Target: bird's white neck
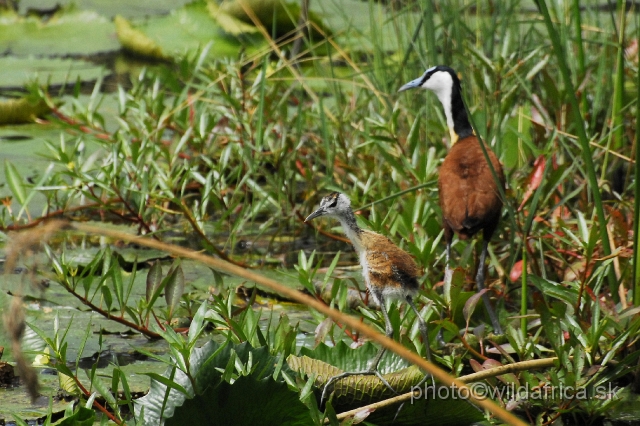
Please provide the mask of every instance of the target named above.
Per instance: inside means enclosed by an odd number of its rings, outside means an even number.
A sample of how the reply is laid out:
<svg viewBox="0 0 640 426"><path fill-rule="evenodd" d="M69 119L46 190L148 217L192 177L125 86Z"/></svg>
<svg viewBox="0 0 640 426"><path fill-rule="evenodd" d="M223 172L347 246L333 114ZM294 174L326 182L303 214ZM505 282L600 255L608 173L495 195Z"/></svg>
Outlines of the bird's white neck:
<svg viewBox="0 0 640 426"><path fill-rule="evenodd" d="M455 127L454 122L452 110L452 90L450 85L439 86L438 90L434 90L443 107L451 139L451 146L458 141L458 135L453 128Z"/></svg>
<svg viewBox="0 0 640 426"><path fill-rule="evenodd" d="M338 217L344 232L347 237L351 242L356 252L360 253L364 250L361 240L361 235L363 231L357 224L355 216L352 212L349 216L342 216Z"/></svg>
<svg viewBox="0 0 640 426"><path fill-rule="evenodd" d="M434 92L443 106L444 111L451 139L451 145L455 144L458 140L475 134L468 118L461 91L461 87L456 76L447 71L436 72L427 80L423 83L423 87Z"/></svg>

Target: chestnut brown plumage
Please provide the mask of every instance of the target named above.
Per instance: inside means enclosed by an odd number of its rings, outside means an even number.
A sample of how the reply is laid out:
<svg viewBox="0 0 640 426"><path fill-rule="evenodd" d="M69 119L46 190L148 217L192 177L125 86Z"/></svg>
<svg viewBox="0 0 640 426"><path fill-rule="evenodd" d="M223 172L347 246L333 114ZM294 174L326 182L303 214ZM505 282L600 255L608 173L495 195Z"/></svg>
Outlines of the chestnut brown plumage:
<svg viewBox="0 0 640 426"><path fill-rule="evenodd" d="M386 309L385 302L387 298L404 300L416 314L419 326L426 349L426 358L431 360L427 325L420 315L412 299L418 291L420 270L412 257L386 237L377 233L360 228L352 211L349 198L339 192L333 192L322 199L319 208L309 215L304 221L306 222L320 216L330 216L339 220L346 235L352 243L359 257L363 275L367 289L374 300L379 306L385 322L385 330L387 337L391 338L393 334L393 328ZM332 377L325 385L322 396L323 401L331 384L341 378L353 375L377 375L387 387L392 388L377 371L377 367L385 351L384 347L380 349L366 371L348 372Z"/></svg>
<svg viewBox="0 0 640 426"><path fill-rule="evenodd" d="M486 150L499 182L494 177L479 142L468 119L461 92L460 82L454 70L445 66L437 66L429 69L420 77L402 86L399 91L415 88L422 88L432 91L436 94L443 106L450 134L452 146L441 167L438 180L439 193L446 244L447 271L449 271L450 248L454 233L464 240L470 238L481 230L483 234L483 243L476 278L478 291L484 290L484 268L488 245L499 223L503 204L498 185L504 186L505 181L502 166L495 155L485 143ZM482 297L495 332L501 334L502 330L497 316L491 305L488 294L484 293Z"/></svg>

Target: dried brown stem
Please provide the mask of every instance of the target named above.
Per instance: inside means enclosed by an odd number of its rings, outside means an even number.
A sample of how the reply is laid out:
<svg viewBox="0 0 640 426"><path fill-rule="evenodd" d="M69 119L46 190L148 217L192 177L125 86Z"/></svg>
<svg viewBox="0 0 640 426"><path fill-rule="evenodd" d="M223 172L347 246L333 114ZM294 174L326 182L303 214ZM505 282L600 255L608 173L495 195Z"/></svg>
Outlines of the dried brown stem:
<svg viewBox="0 0 640 426"><path fill-rule="evenodd" d="M118 203L122 201L117 198L111 198L104 201L91 203L69 208L56 210L22 225L18 224L12 224L4 227L0 227L0 230L5 231L18 231L32 228L48 220L58 218L66 214L90 209L103 207L104 205Z"/></svg>
<svg viewBox="0 0 640 426"><path fill-rule="evenodd" d="M94 407L106 415L110 420L119 425L122 425L122 421L118 419L110 412L104 406L94 399L93 403L93 407ZM90 397L91 393L85 388L75 375L73 378L78 387L81 391L86 397Z"/></svg>
<svg viewBox="0 0 640 426"><path fill-rule="evenodd" d="M160 335L152 331L147 328L134 323L129 321L122 317L112 315L107 311L97 306L87 299L81 295L77 293L74 289L68 286L65 286L65 289L84 304L94 311L98 313L108 319L109 319L133 329L150 338L157 339L161 337Z"/></svg>

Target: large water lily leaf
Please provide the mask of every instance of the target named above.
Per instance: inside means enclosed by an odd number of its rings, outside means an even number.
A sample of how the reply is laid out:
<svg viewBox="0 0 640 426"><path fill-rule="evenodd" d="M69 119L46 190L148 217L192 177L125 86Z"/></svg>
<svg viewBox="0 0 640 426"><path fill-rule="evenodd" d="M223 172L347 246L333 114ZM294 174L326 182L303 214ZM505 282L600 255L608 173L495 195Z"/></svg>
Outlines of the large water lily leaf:
<svg viewBox="0 0 640 426"><path fill-rule="evenodd" d="M251 25L252 26L256 24L254 20L256 19L271 33L273 29L279 35L284 35L294 30L298 24L301 11L300 2L296 0L226 0L221 3L219 10L224 14ZM309 20L314 24L325 28L325 31L330 32L325 26L322 21L313 10L309 10Z"/></svg>
<svg viewBox="0 0 640 426"><path fill-rule="evenodd" d="M54 396L58 390L58 376L47 374L39 374L38 378L40 383L42 395L33 404L24 386L12 388L0 388L0 399L2 402L0 405L0 424L6 421L13 420L13 415L25 420L34 420L46 416L49 405L49 396ZM68 402L63 399L57 399L53 398L52 412L56 413L63 412ZM4 356L6 359L8 354L6 349Z"/></svg>
<svg viewBox="0 0 640 426"><path fill-rule="evenodd" d="M144 425L160 425L165 419L173 416L176 408L184 403L188 396L174 388L169 389L166 385L155 379L151 379L149 392L146 396L135 401L135 409L137 417L141 415L142 410L144 410ZM193 372L197 372L202 364L220 347L211 341L201 347L193 350L190 359L190 364ZM192 398L195 394L192 384L187 375L177 369L173 372L173 368L168 368L164 375L172 382L176 384L181 388L186 390Z"/></svg>
<svg viewBox="0 0 640 426"><path fill-rule="evenodd" d="M376 375L355 375L346 377L333 383L330 390L334 395L333 403L334 407L347 407L360 406L391 397L398 393L408 392L412 386L420 382L424 375L416 366L410 366L406 361L387 351L379 364L379 371L396 392L391 391ZM379 350L369 342L357 349L351 349L343 342L339 342L334 348L321 343L315 350L301 348L300 357L290 356L286 361L292 369L306 376L316 375L315 384L318 388L322 388L332 377L345 371L358 372L367 370L369 364Z"/></svg>
<svg viewBox="0 0 640 426"><path fill-rule="evenodd" d="M350 376L336 381L331 390L332 397L331 402L336 410L342 412L350 410L415 390L419 386L420 390L415 399L404 403L401 408L399 404L394 404L378 409L367 417L367 421L377 424L412 425L468 425L483 419L482 412L456 393L451 388L434 385L430 379L425 383L420 383L424 376L417 367L412 366L397 372L383 375L395 392L386 387L379 378L372 376ZM322 361L304 356L298 357L292 355L286 360L290 367L306 376L316 375L315 385L321 389L330 377L343 371Z"/></svg>
<svg viewBox="0 0 640 426"><path fill-rule="evenodd" d="M25 56L29 55L40 56L87 55L98 53L118 50L119 44L113 36L115 29L112 21L92 11L62 10L44 22L39 18L34 16L25 17L9 13L5 13L0 21L0 51L5 52L9 51L16 56Z"/></svg>
<svg viewBox="0 0 640 426"><path fill-rule="evenodd" d="M421 384L424 375L416 366L408 366L408 363L392 353L385 353L380 364L380 371L395 392L390 391L376 376L351 376L340 380L331 386L333 408L341 412L360 407L411 391L415 385L420 384L422 396L404 404L400 410L397 404L378 409L367 417L367 421L376 424L418 425L466 425L483 420L483 413L463 398L459 397L447 387L438 393L440 386L434 385L431 379ZM344 371L360 371L365 370L370 360L376 355L377 347L370 342L357 349L351 349L343 342L339 342L334 348L321 344L314 350L302 348L299 356L291 356L286 360L291 369L307 377L316 375L315 385L321 389L329 378Z"/></svg>
<svg viewBox="0 0 640 426"><path fill-rule="evenodd" d="M330 390L334 395L333 403L334 407L349 405L363 405L395 396L396 394L409 392L413 386L420 382L425 375L416 367L412 366L401 370L383 375L384 378L394 390L389 389L377 375L352 375L333 382ZM345 372L322 361L305 356L297 357L292 355L287 358L288 365L294 370L308 376L317 375L314 384L321 389L332 377Z"/></svg>
<svg viewBox="0 0 640 426"><path fill-rule="evenodd" d="M69 5L75 5L78 9L91 10L109 19L119 14L124 15L129 18L138 17L145 17L165 14L175 8L192 1L193 0L136 0L134 3L129 0L111 0L107 1L99 0L22 0L18 3L19 11L23 16L28 10L44 11L51 10L58 6L66 7Z"/></svg>
<svg viewBox="0 0 640 426"><path fill-rule="evenodd" d="M269 377L258 379L259 374L255 373L248 376L241 376L232 384L224 382L218 386L210 386L205 393L187 401L175 411L175 415L166 421L167 426L188 424L192 426L206 426L214 424L227 425L287 425L291 426L298 425L305 426L313 423L309 414L309 410L299 399L298 393L288 389L285 382L277 382Z"/></svg>
<svg viewBox="0 0 640 426"><path fill-rule="evenodd" d="M120 18L117 26L118 38L128 50L139 55L144 56L163 59L180 56L195 52L211 42L209 53L212 57L236 56L241 50L265 44L260 37L252 39L231 37L210 15L206 2L196 2L172 11L169 15L156 17L149 19L145 22L134 22L130 23L123 18ZM128 41L132 34L135 34L135 42Z"/></svg>
<svg viewBox="0 0 640 426"><path fill-rule="evenodd" d="M132 53L152 59L165 60L170 58L163 51L162 47L153 40L147 36L144 32L134 28L130 22L122 16L118 15L114 19L116 27L116 32L118 40L124 49Z"/></svg>
<svg viewBox="0 0 640 426"><path fill-rule="evenodd" d="M371 50L377 45L385 50L394 51L402 50L404 41L398 39L398 27L394 26L401 19L406 19L407 37L410 37L410 32L420 18L418 14L406 13L401 17L397 16L392 17L387 7L379 2L365 2L357 0L326 0L322 1L310 1L308 18L310 22L309 27L317 35L318 29L326 34L335 34L341 47L347 47L351 50ZM300 1L294 0L224 0L219 8L223 14L218 20L221 25L226 28L224 21L228 16L254 26L256 18L271 33L273 29L279 35L290 33L298 26L300 12ZM228 31L235 34L233 25ZM373 28L372 19L378 24ZM250 10L252 16L246 11Z"/></svg>
<svg viewBox="0 0 640 426"><path fill-rule="evenodd" d="M106 70L102 67L80 60L53 58L39 58L29 57L25 58L9 57L2 57L0 60L0 69L2 69L2 87L22 87L28 83L36 80L41 84L49 84L56 85L68 83L73 85L78 79L82 81L94 81L106 74Z"/></svg>
<svg viewBox="0 0 640 426"><path fill-rule="evenodd" d="M225 10L221 9L215 1L207 1L207 7L211 16L217 21L224 31L233 35L238 35L247 33L254 34L259 32L258 28L252 25L246 23L231 14L227 13Z"/></svg>
<svg viewBox="0 0 640 426"><path fill-rule="evenodd" d="M403 12L400 16L396 14L381 2L365 2L357 0L328 0L324 1L311 1L309 6L312 14L322 21L325 28L336 36L337 44L349 51L371 51L379 49L390 52L401 52L405 48L411 37L412 30L420 19L419 13Z"/></svg>
<svg viewBox="0 0 640 426"><path fill-rule="evenodd" d="M277 383L272 377L279 360L271 355L266 347L254 348L246 342L238 345L227 344L221 345L211 341L202 347L194 350L190 359L191 369L196 385L196 389L184 373L169 368L164 375L164 382L171 382L177 385L170 389L158 380L152 379L149 393L144 397L136 401L136 412L139 416L144 407L144 419L146 425L173 424L185 424L185 419L190 418L190 425L229 424L229 419L233 419L233 424L258 424L260 418L274 418L269 424L310 424L309 411L300 401L297 392L291 391L283 381ZM231 373L238 364L243 365L248 374L239 376ZM291 408L290 412L282 413L279 403ZM252 401L250 410L247 405L247 395L251 395ZM184 389L187 393L182 393L179 389ZM284 370L291 372L285 365Z"/></svg>
<svg viewBox="0 0 640 426"><path fill-rule="evenodd" d="M377 346L370 342L368 342L356 349L352 349L345 343L341 341L333 347L323 344L318 345L315 349L301 348L300 354L323 361L336 367L344 371L359 371L366 370L370 362L375 356L378 350ZM386 350L378 366L378 370L383 374L391 373L409 367L409 362Z"/></svg>

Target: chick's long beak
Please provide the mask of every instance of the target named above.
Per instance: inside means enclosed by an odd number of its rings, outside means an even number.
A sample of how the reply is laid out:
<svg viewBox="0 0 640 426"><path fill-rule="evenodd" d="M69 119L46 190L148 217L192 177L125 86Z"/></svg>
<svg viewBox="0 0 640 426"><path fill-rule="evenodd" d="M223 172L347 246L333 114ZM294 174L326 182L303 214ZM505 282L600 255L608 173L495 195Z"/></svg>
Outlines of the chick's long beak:
<svg viewBox="0 0 640 426"><path fill-rule="evenodd" d="M317 217L321 216L325 214L325 212L323 208L319 208L308 216L305 220L304 222L308 222L313 219Z"/></svg>
<svg viewBox="0 0 640 426"><path fill-rule="evenodd" d="M402 92L411 89L421 87L422 77L420 77L407 83L401 87L398 91L398 92Z"/></svg>

